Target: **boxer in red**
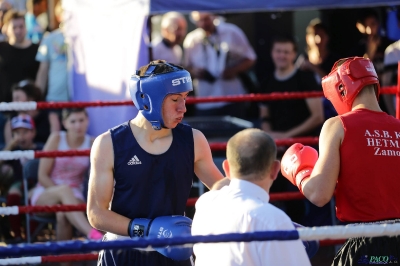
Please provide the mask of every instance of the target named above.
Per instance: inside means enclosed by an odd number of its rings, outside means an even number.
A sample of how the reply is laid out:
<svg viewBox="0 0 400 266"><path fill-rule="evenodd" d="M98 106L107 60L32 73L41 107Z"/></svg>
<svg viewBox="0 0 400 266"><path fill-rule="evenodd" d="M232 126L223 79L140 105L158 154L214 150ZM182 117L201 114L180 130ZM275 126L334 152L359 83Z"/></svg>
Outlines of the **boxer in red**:
<svg viewBox="0 0 400 266"><path fill-rule="evenodd" d="M319 147L320 155L311 147L296 143L287 150L281 161L281 172L290 181L313 203L318 206L322 206L329 202L336 189L336 215L340 221L351 224L364 223L393 223L400 222L400 194L398 190L400 183L400 121L382 111L377 101L380 89L378 78L373 65L369 59L354 57L342 59L335 63L330 74L322 78L322 85L325 97L331 101L339 115L325 122L320 134ZM337 253L331 265L338 265L388 264L399 265L400 253L400 236L392 237L383 237L370 238L350 238Z"/></svg>

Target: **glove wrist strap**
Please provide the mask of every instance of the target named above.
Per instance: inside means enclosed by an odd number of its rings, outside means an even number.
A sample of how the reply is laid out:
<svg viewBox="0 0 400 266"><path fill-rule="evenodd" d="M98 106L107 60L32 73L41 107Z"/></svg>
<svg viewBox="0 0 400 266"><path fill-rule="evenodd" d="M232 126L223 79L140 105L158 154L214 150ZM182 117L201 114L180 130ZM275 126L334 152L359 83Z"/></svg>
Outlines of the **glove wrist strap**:
<svg viewBox="0 0 400 266"><path fill-rule="evenodd" d="M128 233L128 237L129 235L132 239L133 236L131 234L131 227L133 222L133 218L132 221L131 219L128 225L127 231Z"/></svg>
<svg viewBox="0 0 400 266"><path fill-rule="evenodd" d="M135 218L137 219L132 219L130 223L129 224L129 229L128 227L129 232L129 236L132 238L137 237L144 237L148 235L148 231L150 226L151 221L150 219L142 218Z"/></svg>
<svg viewBox="0 0 400 266"><path fill-rule="evenodd" d="M306 168L302 170L297 174L295 179L296 185L299 189L302 194L304 194L302 189L302 185L305 180L309 179L313 169L311 168Z"/></svg>

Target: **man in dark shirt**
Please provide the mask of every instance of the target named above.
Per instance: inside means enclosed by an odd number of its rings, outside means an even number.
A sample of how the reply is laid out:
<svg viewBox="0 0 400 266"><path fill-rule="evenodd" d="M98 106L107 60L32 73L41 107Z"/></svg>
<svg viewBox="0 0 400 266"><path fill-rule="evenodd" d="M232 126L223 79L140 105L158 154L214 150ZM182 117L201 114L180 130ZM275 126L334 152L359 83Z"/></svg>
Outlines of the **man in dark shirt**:
<svg viewBox="0 0 400 266"><path fill-rule="evenodd" d="M302 136L318 136L324 119L323 104L322 98L309 98L305 99L281 100L264 102L259 105L260 109L261 127L266 132L275 139L281 139ZM294 62L297 54L296 42L291 37L276 37L273 41L271 54L273 62L275 66L275 71L268 74L265 80L261 84L261 89L264 93L281 92L297 92L318 91L322 89L317 83L313 72L300 70L296 67ZM277 206L283 209L290 217L294 221L303 224L306 218L304 215L306 201L292 201L292 202L278 203ZM283 178L278 178L271 188L271 192L279 192L296 191L294 186L292 185ZM278 156L282 155L286 147L279 147L278 152Z"/></svg>
<svg viewBox="0 0 400 266"><path fill-rule="evenodd" d="M26 39L26 28L24 15L14 10L9 10L4 17L4 27L8 38L8 42L0 42L0 102L11 102L11 89L12 85L22 80L27 79L35 80L39 64L35 59L38 48L38 44L32 44L31 41Z"/></svg>
<svg viewBox="0 0 400 266"><path fill-rule="evenodd" d="M322 98L306 98L308 99L285 100L271 101L260 104L260 108L261 128L276 139L288 138L300 136L318 136L320 127L324 121ZM261 83L261 90L266 93L279 92L297 92L316 91L320 90L313 73L308 71L303 71L297 68L294 63L297 52L296 44L293 39L286 37L278 37L273 40L271 54L275 67L275 71L268 74L267 78Z"/></svg>

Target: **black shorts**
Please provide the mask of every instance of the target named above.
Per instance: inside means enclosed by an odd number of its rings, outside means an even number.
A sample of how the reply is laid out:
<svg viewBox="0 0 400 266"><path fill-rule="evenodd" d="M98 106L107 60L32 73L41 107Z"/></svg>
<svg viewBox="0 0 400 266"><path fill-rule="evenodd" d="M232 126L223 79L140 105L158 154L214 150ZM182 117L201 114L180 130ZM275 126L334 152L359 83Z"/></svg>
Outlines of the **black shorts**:
<svg viewBox="0 0 400 266"><path fill-rule="evenodd" d="M382 237L376 237L372 238L366 237L354 238L348 239L337 253L333 261L332 266L344 266L388 264L389 265L400 265L400 236L393 236L391 237L386 236Z"/></svg>
<svg viewBox="0 0 400 266"><path fill-rule="evenodd" d="M121 250L102 250L99 254L97 266L117 266L124 265L147 266L153 266L151 265L160 266L193 266L192 259L181 261L175 261L166 257L155 251L142 251L134 249L125 249Z"/></svg>

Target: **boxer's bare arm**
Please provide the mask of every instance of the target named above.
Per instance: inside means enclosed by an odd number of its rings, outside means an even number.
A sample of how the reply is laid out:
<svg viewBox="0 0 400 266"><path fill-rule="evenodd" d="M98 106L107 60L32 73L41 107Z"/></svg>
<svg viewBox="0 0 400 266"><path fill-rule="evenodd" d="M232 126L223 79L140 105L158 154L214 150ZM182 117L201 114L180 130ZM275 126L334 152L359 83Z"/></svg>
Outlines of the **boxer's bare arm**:
<svg viewBox="0 0 400 266"><path fill-rule="evenodd" d="M88 218L91 225L95 228L104 231L126 236L128 235L127 229L130 219L114 212L108 209L110 204L114 187L113 171L113 167L114 160L112 140L109 131L95 138L91 151L91 167L89 183L87 209Z"/></svg>
<svg viewBox="0 0 400 266"><path fill-rule="evenodd" d="M311 174L311 178L304 182L303 187L303 194L314 204L321 207L328 203L333 196L340 169L340 146L344 136L344 130L341 121L339 117L333 117L325 122L320 134L319 145L319 158Z"/></svg>
<svg viewBox="0 0 400 266"><path fill-rule="evenodd" d="M208 188L211 188L215 182L224 178L222 174L218 169L214 163L209 145L203 133L193 128L194 145L195 153L195 164L194 169L197 176Z"/></svg>

